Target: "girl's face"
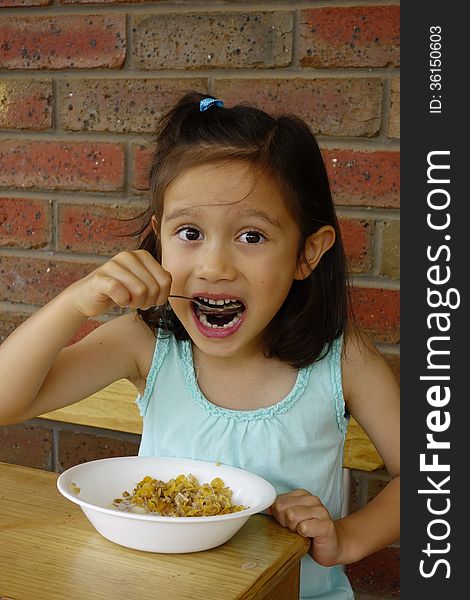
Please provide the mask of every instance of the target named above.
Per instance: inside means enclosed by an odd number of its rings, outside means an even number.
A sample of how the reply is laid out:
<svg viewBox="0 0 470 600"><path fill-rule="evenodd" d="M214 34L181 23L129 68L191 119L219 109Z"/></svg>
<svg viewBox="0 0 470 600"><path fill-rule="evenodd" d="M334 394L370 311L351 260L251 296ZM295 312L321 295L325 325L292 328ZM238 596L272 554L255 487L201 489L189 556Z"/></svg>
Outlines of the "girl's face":
<svg viewBox="0 0 470 600"><path fill-rule="evenodd" d="M202 299L208 306L207 310L197 308L195 304L186 300L172 299L170 304L196 346L203 352L215 356L247 356L261 351L264 331L285 300L294 278L299 274L297 260L300 235L298 226L288 211L276 185L271 178L239 160L228 163L210 163L190 168L173 181L165 191L161 228L162 266L171 273L173 279L171 293ZM211 314L210 306L216 304L224 307L223 314Z"/></svg>

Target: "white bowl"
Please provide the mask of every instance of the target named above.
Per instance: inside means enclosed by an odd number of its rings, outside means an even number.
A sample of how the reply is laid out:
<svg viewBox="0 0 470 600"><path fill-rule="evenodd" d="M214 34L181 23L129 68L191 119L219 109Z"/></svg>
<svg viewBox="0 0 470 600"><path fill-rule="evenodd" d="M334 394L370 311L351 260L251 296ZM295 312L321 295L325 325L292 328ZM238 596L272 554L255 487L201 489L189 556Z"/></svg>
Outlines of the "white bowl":
<svg viewBox="0 0 470 600"><path fill-rule="evenodd" d="M80 506L91 523L99 533L109 540L123 546L143 551L163 553L183 553L201 551L218 546L226 542L243 526L250 516L266 509L275 501L276 494L272 485L258 475L227 465L217 465L212 462L166 457L142 457L132 456L109 458L92 461L71 467L58 477L57 486L61 494ZM121 496L124 490L131 492L137 483L147 475L166 481L181 474L187 475L191 473L196 477L200 484L212 481L216 477L220 477L233 492L232 500L234 504L243 505L248 509L225 515L201 517L173 517L159 516L149 513L122 512L112 506L113 500ZM80 493L73 493L74 486L80 487Z"/></svg>

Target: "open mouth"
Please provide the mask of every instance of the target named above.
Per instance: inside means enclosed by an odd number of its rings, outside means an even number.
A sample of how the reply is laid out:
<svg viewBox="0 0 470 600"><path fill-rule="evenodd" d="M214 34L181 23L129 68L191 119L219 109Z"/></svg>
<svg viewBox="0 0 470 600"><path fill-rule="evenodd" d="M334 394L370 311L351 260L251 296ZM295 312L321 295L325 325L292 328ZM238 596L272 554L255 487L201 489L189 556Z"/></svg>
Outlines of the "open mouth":
<svg viewBox="0 0 470 600"><path fill-rule="evenodd" d="M216 329L229 329L237 324L246 308L240 300L231 298L219 299L210 299L203 297L195 297L199 304L193 303L193 309L196 316L200 323L205 327Z"/></svg>

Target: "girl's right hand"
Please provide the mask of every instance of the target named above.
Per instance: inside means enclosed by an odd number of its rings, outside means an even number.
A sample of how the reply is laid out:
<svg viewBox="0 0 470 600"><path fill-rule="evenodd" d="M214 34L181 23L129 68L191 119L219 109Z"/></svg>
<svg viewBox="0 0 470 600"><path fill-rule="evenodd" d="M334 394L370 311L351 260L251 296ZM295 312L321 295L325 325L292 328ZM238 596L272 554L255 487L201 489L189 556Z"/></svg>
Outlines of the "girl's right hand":
<svg viewBox="0 0 470 600"><path fill-rule="evenodd" d="M172 280L171 274L163 269L150 253L145 250L137 250L121 252L80 280L74 283L67 289L75 308L79 314L85 317L94 317L106 313L116 304L123 307L146 309L156 305L165 303L169 295Z"/></svg>

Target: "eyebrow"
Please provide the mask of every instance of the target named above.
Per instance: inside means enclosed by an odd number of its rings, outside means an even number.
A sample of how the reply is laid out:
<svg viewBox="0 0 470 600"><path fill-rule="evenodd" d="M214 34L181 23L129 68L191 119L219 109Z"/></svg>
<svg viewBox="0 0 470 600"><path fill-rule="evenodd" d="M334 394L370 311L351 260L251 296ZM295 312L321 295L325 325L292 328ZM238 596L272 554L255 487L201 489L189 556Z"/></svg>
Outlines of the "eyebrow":
<svg viewBox="0 0 470 600"><path fill-rule="evenodd" d="M244 212L248 215L246 216L251 216L259 218L264 221L273 226L281 229L281 225L279 221L267 213L261 210L253 209L248 209Z"/></svg>
<svg viewBox="0 0 470 600"><path fill-rule="evenodd" d="M260 219L277 228L281 228L281 225L279 221L264 211L252 208L249 208L241 211L241 215L249 217L255 217ZM168 222L183 217L188 217L196 215L200 212L198 207L190 208L192 207L186 207L184 208L179 208L172 211L168 214L165 220ZM219 206L222 204L216 204ZM210 206L209 204L204 206Z"/></svg>
<svg viewBox="0 0 470 600"><path fill-rule="evenodd" d="M186 216L191 216L199 212L196 208L185 207L187 208L182 208L176 209L172 211L167 215L165 219L167 222L173 220Z"/></svg>

